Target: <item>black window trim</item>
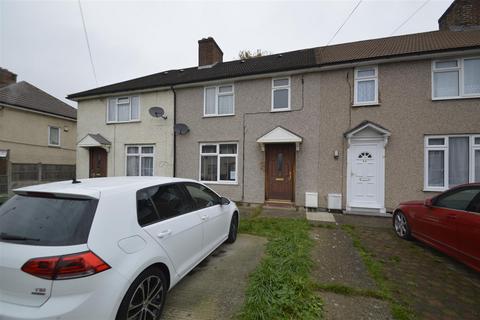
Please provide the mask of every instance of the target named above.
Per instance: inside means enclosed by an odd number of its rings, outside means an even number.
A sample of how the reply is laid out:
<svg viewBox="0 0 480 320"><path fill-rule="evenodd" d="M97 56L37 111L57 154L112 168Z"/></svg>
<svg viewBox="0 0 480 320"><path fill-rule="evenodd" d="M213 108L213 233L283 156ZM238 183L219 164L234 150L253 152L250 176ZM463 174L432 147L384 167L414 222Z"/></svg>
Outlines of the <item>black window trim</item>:
<svg viewBox="0 0 480 320"><path fill-rule="evenodd" d="M136 204L136 208L137 222L141 228L154 224L165 221L187 214L197 211L195 204L193 200L188 192L182 184L181 182L171 182L173 183L168 183L156 185L151 186L136 190L136 199L135 197ZM140 224L138 214L138 193L147 190L151 188L160 187L165 187L173 185L185 196L185 198L189 201L191 205L195 210L192 210L172 217L164 218L161 217L155 204L150 195L149 194L148 199L152 206L157 217L157 220L149 223L144 224Z"/></svg>
<svg viewBox="0 0 480 320"><path fill-rule="evenodd" d="M221 196L213 190L207 186L201 183L190 181L184 181L186 182L181 182L181 183L185 189L185 191L191 200L195 208L194 212L195 211L204 210L202 209L210 208L221 205ZM188 184L193 185L204 187L215 195L216 195L218 200L217 203L212 206L208 207L206 207L198 208L196 203L194 199L192 197L189 192L186 188L186 184L187 186Z"/></svg>
<svg viewBox="0 0 480 320"><path fill-rule="evenodd" d="M470 201L465 210L457 209L453 208L449 208L437 205L438 201L443 198L455 193L460 192L464 190L471 189L479 189L480 191L480 186L470 186L466 185L468 186L462 186L456 187L438 195L432 199L432 207L440 208L464 212L472 212L468 210L471 208L473 202L476 198L480 196L480 192Z"/></svg>

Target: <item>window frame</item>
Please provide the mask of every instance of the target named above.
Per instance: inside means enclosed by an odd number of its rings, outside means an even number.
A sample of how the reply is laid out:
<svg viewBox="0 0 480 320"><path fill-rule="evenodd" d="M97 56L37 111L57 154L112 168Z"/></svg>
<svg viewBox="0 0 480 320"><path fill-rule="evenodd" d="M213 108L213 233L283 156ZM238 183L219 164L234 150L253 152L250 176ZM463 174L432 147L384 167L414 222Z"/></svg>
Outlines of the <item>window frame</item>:
<svg viewBox="0 0 480 320"><path fill-rule="evenodd" d="M141 110L140 95L129 95L131 96L126 96L108 97L106 100L106 110L107 108L106 117L106 123L108 124L125 123L140 122L141 116ZM119 121L118 118L118 106L123 104L125 103L119 103L120 98L121 99L128 99L129 111L129 120L123 121ZM138 99L138 118L134 119L132 117L132 104L131 102L133 97L137 97ZM114 116L115 120L109 120L110 118L110 111L109 104L111 99L115 99L115 114Z"/></svg>
<svg viewBox="0 0 480 320"><path fill-rule="evenodd" d="M48 146L53 147L60 147L61 145L61 132L60 127L54 126L50 126L49 124L48 129ZM58 144L52 144L51 141L51 129L57 129L58 131Z"/></svg>
<svg viewBox="0 0 480 320"><path fill-rule="evenodd" d="M219 184L234 185L238 184L238 174L239 170L238 161L238 142L214 142L212 143L200 143L199 150L199 158L198 181L207 184ZM202 165L201 167L202 160L202 156L217 156L217 180L215 181L202 180ZM235 157L235 181L227 180L220 180L220 159L223 157ZM220 145L224 145L227 144L232 144L236 145L236 154L220 154ZM216 153L202 153L202 147L207 145L216 145Z"/></svg>
<svg viewBox="0 0 480 320"><path fill-rule="evenodd" d="M291 79L290 75L285 77L280 77L272 78L271 85L272 85L271 96L271 112L278 112L291 111ZM288 95L288 107L284 108L274 108L274 95L275 91L280 90L284 90L287 89ZM288 85L279 86L275 86L275 81L277 80L288 80Z"/></svg>
<svg viewBox="0 0 480 320"><path fill-rule="evenodd" d="M155 145L153 144L126 144L125 147L125 176L129 176L127 173L128 169L127 162L128 156L139 156L139 165L138 169L139 175L136 175L141 177L142 163L141 159L145 157L149 157L153 158L152 165L152 173L151 177L155 175ZM150 147L154 148L152 153L147 153L143 154L141 151L142 146L143 147ZM138 147L140 152L136 153L128 153L128 148L131 147Z"/></svg>
<svg viewBox="0 0 480 320"><path fill-rule="evenodd" d="M354 71L354 101L353 106L360 106L379 105L379 90L378 69L378 65L372 65L368 66L355 67ZM358 83L365 81L371 81L374 80L375 93L375 97L373 101L358 101ZM358 77L358 73L360 71L369 70L374 69L375 75L373 76Z"/></svg>
<svg viewBox="0 0 480 320"><path fill-rule="evenodd" d="M431 67L431 93L432 101L446 100L457 99L480 98L480 93L465 94L465 90L464 86L465 82L465 73L464 64L465 60L480 59L480 56L472 56L468 57L447 58L443 59L432 60ZM459 85L459 95L457 96L435 97L435 93L434 80L435 73L449 72L450 71L458 71L459 77L458 81ZM457 67L440 68L436 68L436 62L445 62L447 61L457 61Z"/></svg>
<svg viewBox="0 0 480 320"><path fill-rule="evenodd" d="M136 209L137 221L138 225L142 228L158 223L180 217L184 215L189 214L198 210L194 201L189 193L186 189L182 182L176 182L172 183L169 183L151 186L136 190ZM158 188L172 186L172 185L176 187L179 192L184 196L186 201L188 201L191 207L191 210L178 215L166 218L162 218L151 196L149 195L148 199L152 206L157 217L155 221L141 225L139 220L138 211L138 194L143 191L158 187Z"/></svg>
<svg viewBox="0 0 480 320"><path fill-rule="evenodd" d="M203 117L215 117L234 116L235 114L235 91L234 84L232 83L225 83L227 84L222 84L214 86L206 86L204 87L203 112ZM224 114L219 114L218 111L218 101L220 96L226 96L228 95L232 95L232 113ZM207 89L215 89L215 113L209 114L206 113L206 109L207 105L206 103L207 97ZM225 87L227 86L231 86L233 91L224 93L219 92L219 88L221 87Z"/></svg>
<svg viewBox="0 0 480 320"><path fill-rule="evenodd" d="M426 135L424 138L424 191L443 192L455 186L449 186L449 138L454 137L465 137L469 138L469 177L468 183L472 183L475 182L475 150L480 150L480 144L475 144L475 138L480 138L480 134L454 134L450 135ZM429 150L442 150L444 153L444 186L440 187L436 186L429 186L428 183L429 174L428 170ZM444 139L444 145L428 145L430 139Z"/></svg>

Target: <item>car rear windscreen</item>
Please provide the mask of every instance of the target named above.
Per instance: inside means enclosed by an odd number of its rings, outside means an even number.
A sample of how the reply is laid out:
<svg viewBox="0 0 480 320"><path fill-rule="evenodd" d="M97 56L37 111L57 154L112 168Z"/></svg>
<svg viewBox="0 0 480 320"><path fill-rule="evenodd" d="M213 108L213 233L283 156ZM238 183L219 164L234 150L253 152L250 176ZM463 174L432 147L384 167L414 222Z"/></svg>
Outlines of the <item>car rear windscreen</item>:
<svg viewBox="0 0 480 320"><path fill-rule="evenodd" d="M61 246L82 244L86 244L98 201L99 200L28 196L17 195L4 203L0 208L0 241L22 244L46 246Z"/></svg>

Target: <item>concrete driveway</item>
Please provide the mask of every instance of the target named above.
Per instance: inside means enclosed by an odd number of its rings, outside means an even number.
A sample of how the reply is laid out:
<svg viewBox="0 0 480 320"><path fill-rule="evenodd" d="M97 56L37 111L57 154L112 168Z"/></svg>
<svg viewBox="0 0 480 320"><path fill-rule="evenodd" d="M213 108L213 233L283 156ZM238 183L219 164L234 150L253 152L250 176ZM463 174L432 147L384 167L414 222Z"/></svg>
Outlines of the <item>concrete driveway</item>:
<svg viewBox="0 0 480 320"><path fill-rule="evenodd" d="M209 319L229 319L239 312L243 304L249 275L257 266L262 258L267 240L261 237L240 234L234 244L223 244L185 277L169 292L162 319L175 319L179 320L188 319L204 320Z"/></svg>

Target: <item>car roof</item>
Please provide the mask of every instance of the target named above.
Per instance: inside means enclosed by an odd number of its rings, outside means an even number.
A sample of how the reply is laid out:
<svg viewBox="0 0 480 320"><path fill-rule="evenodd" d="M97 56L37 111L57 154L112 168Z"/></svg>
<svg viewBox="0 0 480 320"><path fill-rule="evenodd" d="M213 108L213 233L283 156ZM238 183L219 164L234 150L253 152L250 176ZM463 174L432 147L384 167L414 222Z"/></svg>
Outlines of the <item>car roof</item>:
<svg viewBox="0 0 480 320"><path fill-rule="evenodd" d="M52 193L58 196L72 196L88 198L100 198L100 194L105 193L123 191L135 191L152 186L177 182L197 182L189 179L156 176L154 177L109 177L103 178L81 179L77 180L81 183L75 183L71 180L44 184L25 187L13 190L17 194L25 194L34 192L41 193Z"/></svg>

